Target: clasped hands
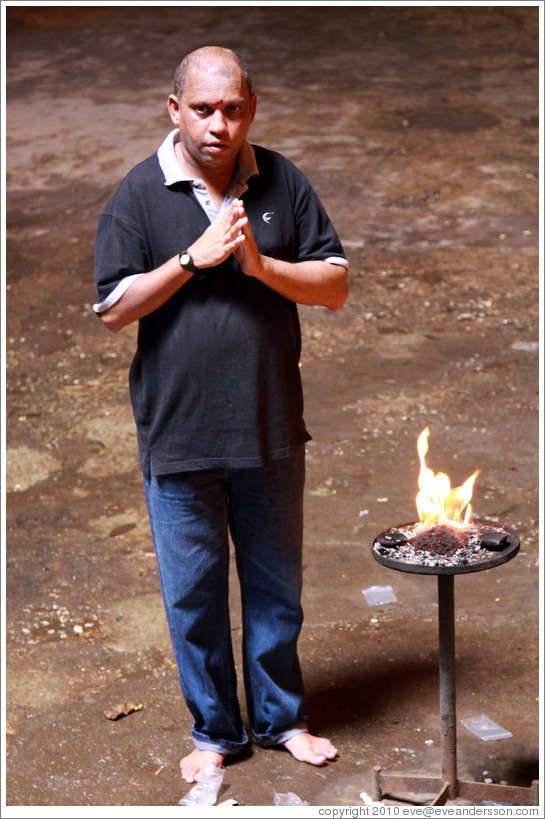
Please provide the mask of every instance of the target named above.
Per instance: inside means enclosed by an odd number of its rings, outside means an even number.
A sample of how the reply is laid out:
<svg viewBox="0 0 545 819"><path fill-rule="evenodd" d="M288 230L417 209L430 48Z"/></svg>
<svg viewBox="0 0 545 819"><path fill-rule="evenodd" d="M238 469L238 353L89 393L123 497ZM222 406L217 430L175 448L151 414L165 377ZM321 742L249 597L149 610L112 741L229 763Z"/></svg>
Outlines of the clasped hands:
<svg viewBox="0 0 545 819"><path fill-rule="evenodd" d="M235 199L188 249L192 256L195 265L199 268L215 267L227 259L230 254L234 254L243 271L246 275L258 277L262 266L262 259L256 244L243 203L240 199Z"/></svg>

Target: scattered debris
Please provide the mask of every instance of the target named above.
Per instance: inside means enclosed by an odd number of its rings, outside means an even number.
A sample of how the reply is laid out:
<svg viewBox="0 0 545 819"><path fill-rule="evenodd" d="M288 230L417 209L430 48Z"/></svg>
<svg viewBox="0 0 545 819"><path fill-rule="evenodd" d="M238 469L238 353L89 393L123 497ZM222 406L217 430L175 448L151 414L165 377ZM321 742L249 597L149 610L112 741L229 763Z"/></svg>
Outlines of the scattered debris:
<svg viewBox="0 0 545 819"><path fill-rule="evenodd" d="M129 714L142 709L144 705L129 701L127 702L120 703L111 708L105 710L103 713L105 717L111 720L116 720L128 715Z"/></svg>
<svg viewBox="0 0 545 819"><path fill-rule="evenodd" d="M398 753L405 753L409 755L415 756L416 755L414 750L409 748L395 746L394 745L393 750Z"/></svg>
<svg viewBox="0 0 545 819"><path fill-rule="evenodd" d="M477 716L472 717L461 720L462 725L469 731L484 741L494 740L512 737L514 735L491 720L486 715L482 714Z"/></svg>
<svg viewBox="0 0 545 819"><path fill-rule="evenodd" d="M362 590L368 604L372 606L383 605L392 602L397 602L395 594L391 586L373 586L366 589Z"/></svg>
<svg viewBox="0 0 545 819"><path fill-rule="evenodd" d="M365 792L361 792L360 794L360 798L364 803L365 805L370 806L378 805L382 805L382 803L373 801L371 797Z"/></svg>
<svg viewBox="0 0 545 819"><path fill-rule="evenodd" d="M539 349L539 342L528 342L517 340L510 345L511 349L529 352L537 352Z"/></svg>
<svg viewBox="0 0 545 819"><path fill-rule="evenodd" d="M504 802L500 802L487 800L483 800L480 804L483 806L495 806L508 807L513 806L513 803Z"/></svg>
<svg viewBox="0 0 545 819"><path fill-rule="evenodd" d="M202 778L196 784L183 798L179 800L178 804L182 806L186 805L199 806L215 805L218 793L222 783L225 770L224 766L217 766L209 764L205 767Z"/></svg>
<svg viewBox="0 0 545 819"><path fill-rule="evenodd" d="M286 806L307 805L310 804L300 799L298 795L292 792L285 793L274 793L274 802L275 806Z"/></svg>
<svg viewBox="0 0 545 819"><path fill-rule="evenodd" d="M122 524L113 528L109 533L109 537L117 537L123 535L136 528L136 523L128 523L126 524Z"/></svg>

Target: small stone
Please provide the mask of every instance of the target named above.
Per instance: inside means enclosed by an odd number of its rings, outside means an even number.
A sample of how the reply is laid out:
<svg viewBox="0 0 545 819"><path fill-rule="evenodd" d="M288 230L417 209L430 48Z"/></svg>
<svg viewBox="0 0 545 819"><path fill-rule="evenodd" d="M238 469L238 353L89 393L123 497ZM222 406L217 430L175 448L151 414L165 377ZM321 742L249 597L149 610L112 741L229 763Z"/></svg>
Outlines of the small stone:
<svg viewBox="0 0 545 819"><path fill-rule="evenodd" d="M388 547L394 547L407 542L407 538L403 533L399 532L387 532L380 535L377 539L378 543L383 546Z"/></svg>
<svg viewBox="0 0 545 819"><path fill-rule="evenodd" d="M504 532L499 531L497 532L488 532L480 536L480 545L488 550L499 551L505 548L509 543L510 539L508 534Z"/></svg>

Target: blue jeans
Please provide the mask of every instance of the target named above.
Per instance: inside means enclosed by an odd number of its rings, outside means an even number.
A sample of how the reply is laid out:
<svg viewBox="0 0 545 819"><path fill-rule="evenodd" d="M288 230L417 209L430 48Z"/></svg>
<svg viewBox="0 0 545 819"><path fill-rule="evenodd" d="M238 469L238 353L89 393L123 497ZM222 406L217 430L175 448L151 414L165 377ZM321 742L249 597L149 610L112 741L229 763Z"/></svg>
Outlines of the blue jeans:
<svg viewBox="0 0 545 819"><path fill-rule="evenodd" d="M301 603L302 575L303 490L305 477L305 450L302 444L291 457L272 461L259 468L207 470L144 478L147 504L165 609L184 698L194 720L192 735L197 748L228 754L237 752L249 742L239 708L228 602L229 551L228 531L233 541L241 593L243 624L243 666L246 701L253 741L261 745L276 745L307 728L300 711L303 697L303 682L296 648L303 618Z"/></svg>

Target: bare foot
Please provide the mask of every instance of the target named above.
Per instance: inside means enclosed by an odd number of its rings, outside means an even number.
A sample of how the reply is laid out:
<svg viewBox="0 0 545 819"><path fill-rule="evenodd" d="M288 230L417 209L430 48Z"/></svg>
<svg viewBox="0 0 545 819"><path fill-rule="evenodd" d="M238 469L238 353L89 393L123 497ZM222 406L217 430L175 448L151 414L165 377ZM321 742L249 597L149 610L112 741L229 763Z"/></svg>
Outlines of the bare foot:
<svg viewBox="0 0 545 819"><path fill-rule="evenodd" d="M295 759L318 766L324 765L327 761L335 758L337 754L337 750L328 739L314 736L306 732L301 732L283 743L286 748L292 755Z"/></svg>
<svg viewBox="0 0 545 819"><path fill-rule="evenodd" d="M206 766L210 764L217 767L221 767L224 759L224 755L210 751L195 749L180 761L180 767L183 779L189 783L194 782L198 782L203 773Z"/></svg>

